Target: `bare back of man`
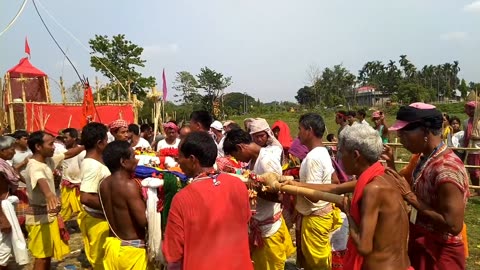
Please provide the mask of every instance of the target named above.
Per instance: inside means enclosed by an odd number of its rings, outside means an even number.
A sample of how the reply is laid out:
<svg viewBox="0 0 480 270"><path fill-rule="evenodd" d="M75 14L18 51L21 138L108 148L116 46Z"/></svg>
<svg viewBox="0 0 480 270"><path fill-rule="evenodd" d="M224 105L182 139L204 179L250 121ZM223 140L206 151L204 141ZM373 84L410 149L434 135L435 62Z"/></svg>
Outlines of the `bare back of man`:
<svg viewBox="0 0 480 270"><path fill-rule="evenodd" d="M393 181L390 176L385 175L376 178L365 186L361 202L361 226L368 226L366 230L361 230L365 234L373 233L373 242L369 253L359 247L359 251L364 257L363 269L376 270L404 270L410 268L410 263L407 251L407 245L409 229L409 221L405 203L398 189L393 185Z"/></svg>
<svg viewBox="0 0 480 270"><path fill-rule="evenodd" d="M142 197L140 188L136 181L130 178L126 174L119 171L106 178L100 185L100 195L106 217L110 226L110 235L115 236L123 240L130 240L145 239L145 229L147 225L146 213L146 205Z"/></svg>

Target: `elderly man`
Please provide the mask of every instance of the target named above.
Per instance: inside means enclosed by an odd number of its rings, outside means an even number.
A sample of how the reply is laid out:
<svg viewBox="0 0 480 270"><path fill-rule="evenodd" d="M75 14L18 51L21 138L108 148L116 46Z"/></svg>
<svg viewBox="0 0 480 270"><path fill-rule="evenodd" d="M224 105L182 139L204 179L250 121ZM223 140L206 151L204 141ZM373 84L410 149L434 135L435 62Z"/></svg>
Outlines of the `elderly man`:
<svg viewBox="0 0 480 270"><path fill-rule="evenodd" d="M108 127L109 127L109 131L115 140L123 141L127 141L131 138L129 138L128 129L128 124L125 120L119 119L110 123Z"/></svg>
<svg viewBox="0 0 480 270"><path fill-rule="evenodd" d="M383 145L379 133L372 128L361 125L355 125L341 132L339 143L345 167L346 173L358 175L358 180L344 183L339 185L317 185L300 183L291 181L286 184L339 194L354 192L351 204L345 198L344 206L349 222L349 228L350 234L347 253L344 262L344 269L360 270L365 269L379 270L386 269L410 269L410 262L407 253L408 227L409 229L407 210L400 191L397 187L395 178L385 174L385 167L378 161L383 149ZM315 195L307 195L308 199L315 200ZM302 191L298 194L307 194Z"/></svg>
<svg viewBox="0 0 480 270"><path fill-rule="evenodd" d="M282 209L278 194L273 195L257 190L258 194L256 208L256 212L250 223L250 241L252 256L255 270L284 270L286 259L292 255L295 251L288 229L285 222L282 217ZM239 161L250 163L249 169L258 175L270 172L280 174L282 174L282 166L270 148L264 148L253 142L251 137L247 132L239 129L228 131L224 144L225 153L232 156Z"/></svg>
<svg viewBox="0 0 480 270"><path fill-rule="evenodd" d="M177 193L173 199L168 217L162 249L168 264L168 269L197 270L223 269L236 270L249 270L253 269L249 256L248 235L248 224L251 215L247 190L244 183L237 178L229 175L216 172L213 168L217 153L214 142L211 136L205 132L192 132L186 136L180 145L180 152L178 161L183 172L192 179L191 183ZM204 258L215 258L210 260Z"/></svg>
<svg viewBox="0 0 480 270"><path fill-rule="evenodd" d="M12 159L15 153L15 139L8 136L0 136L0 196L1 200L5 200L11 202L7 199L9 195L15 192L22 180L17 171L6 161ZM0 269L8 269L7 266L8 262L12 255L12 230L16 227L12 225L7 217L10 213L4 211L3 205L0 209ZM17 229L19 225L14 214L12 218L10 215L11 222L17 222ZM21 235L21 231L13 231L14 234ZM22 236L21 239L25 245L25 241ZM28 252L25 250L26 256L28 256ZM22 242L19 241L17 244Z"/></svg>

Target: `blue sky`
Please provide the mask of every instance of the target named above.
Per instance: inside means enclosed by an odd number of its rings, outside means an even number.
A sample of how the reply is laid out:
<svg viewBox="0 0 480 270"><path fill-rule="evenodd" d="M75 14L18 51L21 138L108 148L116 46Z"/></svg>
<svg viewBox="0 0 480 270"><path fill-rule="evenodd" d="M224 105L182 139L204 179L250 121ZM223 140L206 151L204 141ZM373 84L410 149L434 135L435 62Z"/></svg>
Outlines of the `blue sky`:
<svg viewBox="0 0 480 270"><path fill-rule="evenodd" d="M55 36L82 74L87 75L92 83L96 74L89 64L88 40L96 34L109 35L124 33L129 40L145 48L143 58L147 60L143 73L157 77L157 83L161 84L161 72L165 67L169 89L169 100L173 97L172 85L176 72L185 70L197 75L201 67L207 66L233 78L233 83L226 91L246 92L264 101L294 100L297 90L307 84L309 67L315 66L321 69L341 63L355 74L369 60L398 60L399 55L404 54L419 67L425 64L439 64L456 60L460 61L461 75L468 81L480 81L480 1L470 0L331 0L176 0L172 1L156 0L100 0L69 1L61 0L37 0L41 13ZM24 12L10 30L0 37L0 72L4 73L24 56L24 38L28 35L32 56L31 62L57 81L62 74L68 87L76 81L76 76L41 24L30 0ZM22 0L0 2L0 31L4 28L20 8ZM51 82L52 94L55 100L59 100L60 92L55 82ZM77 39L79 43L57 25L45 10Z"/></svg>

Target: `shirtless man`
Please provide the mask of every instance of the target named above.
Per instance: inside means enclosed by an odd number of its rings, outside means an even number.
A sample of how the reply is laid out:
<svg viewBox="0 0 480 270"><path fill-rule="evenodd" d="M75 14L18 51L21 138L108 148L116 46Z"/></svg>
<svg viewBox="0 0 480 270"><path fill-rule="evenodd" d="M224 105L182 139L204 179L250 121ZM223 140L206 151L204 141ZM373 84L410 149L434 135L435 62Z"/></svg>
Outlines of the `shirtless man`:
<svg viewBox="0 0 480 270"><path fill-rule="evenodd" d="M147 257L145 241L147 221L146 212L146 204L141 195L141 189L139 185L131 176L134 172L138 162L135 158L135 154L128 142L120 141L115 141L107 145L103 153L103 159L112 174L100 183L99 191L100 201L103 207L103 211L109 224L110 230L109 236L106 240L105 249L104 265L105 269L149 269L150 267Z"/></svg>
<svg viewBox="0 0 480 270"><path fill-rule="evenodd" d="M395 270L401 270L410 269L410 263L407 252L407 245L409 222L406 209L400 192L395 185L394 178L384 174L384 167L378 160L383 148L382 141L377 131L363 125L355 125L341 132L339 142L346 173L359 176L358 180L344 183L339 185L318 185L295 182L291 181L286 183L337 194L341 194L353 192L352 203L345 201L344 206L350 225L350 235L346 257L344 263L344 269Z"/></svg>

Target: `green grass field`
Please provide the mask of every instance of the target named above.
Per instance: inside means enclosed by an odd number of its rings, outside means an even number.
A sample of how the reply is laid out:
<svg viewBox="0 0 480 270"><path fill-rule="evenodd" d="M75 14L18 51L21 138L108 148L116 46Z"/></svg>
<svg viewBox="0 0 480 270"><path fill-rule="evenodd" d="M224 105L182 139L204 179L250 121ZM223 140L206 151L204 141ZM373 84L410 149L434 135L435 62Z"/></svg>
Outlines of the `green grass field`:
<svg viewBox="0 0 480 270"><path fill-rule="evenodd" d="M480 197L469 199L466 211L465 222L467 224L467 228L469 244L469 252L470 256L467 262L467 269L480 269ZM271 126L276 120L281 120L285 122L289 125L292 137L296 137L298 132L298 120L301 114L302 113L294 113L284 112L282 113L264 115L248 115L233 117L230 119L238 122L243 128L243 119L251 117L261 117L266 119ZM466 119L466 115L463 112L463 104L450 104L446 106L438 106L439 109L449 114L458 116L461 120ZM329 133L337 134L338 127L335 123L335 116L334 112L329 112L325 113L320 113L323 117L326 124L326 130L325 137ZM399 149L398 159L399 158L408 162L409 154L405 149ZM395 121L395 115L387 115L386 121L389 126ZM391 141L395 140L395 134L391 134ZM371 123L369 118L366 119Z"/></svg>

